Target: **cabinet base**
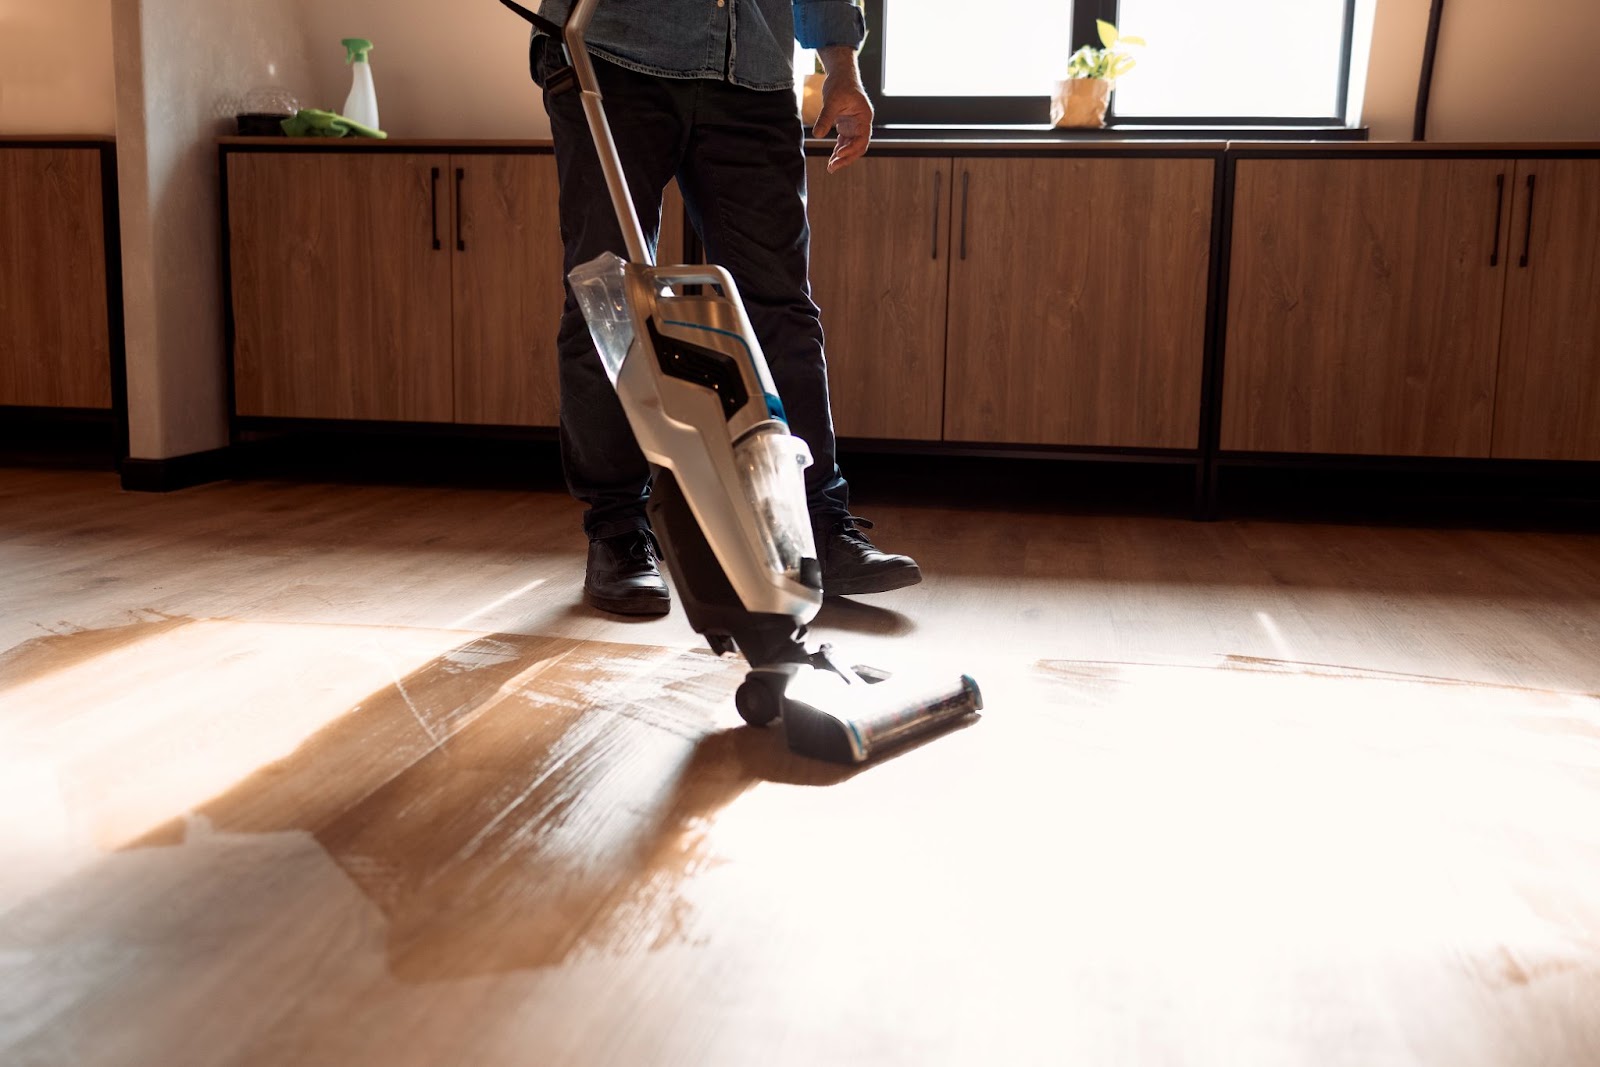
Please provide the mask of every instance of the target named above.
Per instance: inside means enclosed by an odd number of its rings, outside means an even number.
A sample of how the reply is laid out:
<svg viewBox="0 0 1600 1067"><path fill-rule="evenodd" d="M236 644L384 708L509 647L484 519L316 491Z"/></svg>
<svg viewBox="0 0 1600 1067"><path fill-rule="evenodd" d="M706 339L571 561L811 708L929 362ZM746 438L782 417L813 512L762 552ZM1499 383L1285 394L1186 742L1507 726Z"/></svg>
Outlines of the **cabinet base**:
<svg viewBox="0 0 1600 1067"><path fill-rule="evenodd" d="M224 448L162 459L129 458L123 461L120 470L122 489L134 492L171 492L231 477L232 465L231 449Z"/></svg>

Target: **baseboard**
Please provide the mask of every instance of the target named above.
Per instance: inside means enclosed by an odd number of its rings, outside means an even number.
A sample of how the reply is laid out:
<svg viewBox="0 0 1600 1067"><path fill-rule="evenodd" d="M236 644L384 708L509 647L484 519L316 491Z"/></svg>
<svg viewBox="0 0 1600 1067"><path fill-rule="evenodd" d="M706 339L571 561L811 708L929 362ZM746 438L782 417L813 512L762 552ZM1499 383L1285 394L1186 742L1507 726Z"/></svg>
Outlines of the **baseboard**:
<svg viewBox="0 0 1600 1067"><path fill-rule="evenodd" d="M0 466L39 467L114 470L123 451L122 442L125 432L114 412L109 410L0 406Z"/></svg>
<svg viewBox="0 0 1600 1067"><path fill-rule="evenodd" d="M232 453L228 447L214 450L160 459L127 458L120 467L122 489L135 492L170 492L225 479L232 475Z"/></svg>

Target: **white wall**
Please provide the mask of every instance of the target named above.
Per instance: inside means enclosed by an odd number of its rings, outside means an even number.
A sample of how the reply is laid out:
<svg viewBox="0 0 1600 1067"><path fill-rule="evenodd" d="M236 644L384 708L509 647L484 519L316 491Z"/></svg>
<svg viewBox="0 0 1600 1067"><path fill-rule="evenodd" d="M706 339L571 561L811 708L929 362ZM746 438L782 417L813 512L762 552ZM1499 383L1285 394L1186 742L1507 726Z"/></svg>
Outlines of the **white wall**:
<svg viewBox="0 0 1600 1067"><path fill-rule="evenodd" d="M274 86L291 90L303 105L339 109L349 84L340 38L369 36L385 128L396 138L545 138L548 129L537 92L526 76L526 25L491 0L273 0L0 0L0 132L118 133L123 222L131 438L134 457L163 458L216 448L226 443L223 305L218 266L216 136L227 133L247 91ZM1514 24L1505 14L1509 0L1449 0L1437 66L1431 140L1600 139L1600 0L1518 0ZM1378 140L1409 138L1429 0L1376 0L1364 116Z"/></svg>
<svg viewBox="0 0 1600 1067"><path fill-rule="evenodd" d="M550 131L537 88L528 77L528 24L493 0L340 0L296 0L296 9L312 44L314 76L307 93L314 106L340 111L350 84L340 39L360 36L374 41L372 61L384 131L395 137L459 139L545 138Z"/></svg>
<svg viewBox="0 0 1600 1067"><path fill-rule="evenodd" d="M1428 127L1429 141L1476 142L1564 140L1600 141L1600 0L1447 0L1441 25ZM1428 0L1378 0L1364 117L1376 140L1410 140L1414 111L1430 5Z"/></svg>
<svg viewBox="0 0 1600 1067"><path fill-rule="evenodd" d="M451 139L547 137L548 125L526 70L527 33L523 23L492 0L460 0L446 7L435 0L295 0L311 44L315 79L306 96L337 111L349 87L338 39L361 35L375 40L374 66L385 125L393 136ZM1600 140L1600 0L1447 0L1436 68L1429 140ZM1410 139L1430 0L1371 0L1376 6L1364 97L1364 120L1378 140Z"/></svg>
<svg viewBox="0 0 1600 1067"><path fill-rule="evenodd" d="M1431 0L1377 0L1367 78L1362 122L1370 128L1372 139L1384 141L1409 140L1412 134L1414 110Z"/></svg>
<svg viewBox="0 0 1600 1067"><path fill-rule="evenodd" d="M1430 141L1600 140L1600 0L1448 0L1442 25L1428 134Z"/></svg>
<svg viewBox="0 0 1600 1067"><path fill-rule="evenodd" d="M137 458L164 458L219 448L227 443L222 291L219 274L217 136L233 132L233 118L250 90L306 83L311 73L304 34L291 8L257 0L112 0L117 83L119 180L121 192L131 454Z"/></svg>
<svg viewBox="0 0 1600 1067"><path fill-rule="evenodd" d="M0 134L112 134L115 129L115 92L113 76L110 0L0 0Z"/></svg>
<svg viewBox="0 0 1600 1067"><path fill-rule="evenodd" d="M121 193L131 455L156 460L214 449L227 444L225 351L219 263L217 137L233 132L233 118L253 90L275 88L291 92L301 106L340 110L350 82L340 38L371 37L383 124L393 137L480 138L535 138L549 135L541 104L526 72L527 25L489 0L465 0L449 9L431 0L97 0L109 5L108 50L113 50ZM89 0L20 0L24 3L85 3Z"/></svg>

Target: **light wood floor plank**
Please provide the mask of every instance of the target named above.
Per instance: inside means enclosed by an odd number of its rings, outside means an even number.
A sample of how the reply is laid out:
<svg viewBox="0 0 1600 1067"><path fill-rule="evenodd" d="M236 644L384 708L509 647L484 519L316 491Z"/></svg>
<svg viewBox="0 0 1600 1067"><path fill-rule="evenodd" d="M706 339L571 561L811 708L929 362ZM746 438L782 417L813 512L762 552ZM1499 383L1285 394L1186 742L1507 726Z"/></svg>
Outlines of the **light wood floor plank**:
<svg viewBox="0 0 1600 1067"><path fill-rule="evenodd" d="M776 732L742 728L731 705L740 665L712 657L681 617L619 622L578 605L583 556L576 504L556 493L255 481L154 496L121 493L109 474L0 470L0 1062L20 1064L917 1064L1024 1063L1501 1067L1600 1063L1600 537L1574 532L1239 522L863 502L885 546L917 555L928 577L919 588L827 605L815 629L863 662L976 674L988 701L980 721L861 771L791 756Z"/></svg>

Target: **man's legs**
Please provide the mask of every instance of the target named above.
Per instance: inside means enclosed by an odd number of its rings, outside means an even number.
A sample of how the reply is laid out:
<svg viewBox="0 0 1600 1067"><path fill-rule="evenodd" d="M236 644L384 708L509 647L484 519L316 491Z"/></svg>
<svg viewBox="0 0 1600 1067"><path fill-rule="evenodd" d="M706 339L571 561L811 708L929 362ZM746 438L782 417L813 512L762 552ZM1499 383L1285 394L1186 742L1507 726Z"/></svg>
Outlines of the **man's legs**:
<svg viewBox="0 0 1600 1067"><path fill-rule="evenodd" d="M848 487L837 466L821 325L808 283L809 229L804 206L805 176L801 126L794 94L750 91L719 82L699 82L690 141L678 175L690 216L705 245L709 261L726 267L734 276L794 432L808 443L815 461L806 473L808 503L815 519L841 519L848 513Z"/></svg>
<svg viewBox="0 0 1600 1067"><path fill-rule="evenodd" d="M919 582L921 574L913 560L876 551L848 512L849 489L837 465L821 322L809 288L809 229L805 208L805 168L802 126L793 92L757 92L721 82L697 81L692 122L678 177L690 215L705 244L709 260L727 268L734 276L794 432L808 443L814 461L806 476L807 496L828 592L844 594L882 591Z"/></svg>
<svg viewBox="0 0 1600 1067"><path fill-rule="evenodd" d="M564 468L571 493L590 507L583 522L591 536L604 536L647 526L644 510L649 470L595 349L583 315L568 283L558 339L561 405L561 442ZM636 209L649 241L654 242L658 233L661 195L676 169L683 148L684 124L676 96L681 87L596 60L594 64L606 102L608 118ZM560 220L564 249L564 274L607 251L626 257L627 251L577 91L544 98L551 124L560 184ZM542 63L560 63L556 46L544 40Z"/></svg>
<svg viewBox="0 0 1600 1067"><path fill-rule="evenodd" d="M585 598L596 607L625 614L663 614L669 609L668 594L658 572L645 509L650 471L597 354L586 323L568 283L558 340L561 453L570 492L588 506L583 523L591 542L585 586ZM594 64L632 198L647 239L653 244L658 234L661 196L678 165L684 146L686 123L683 106L688 86L642 75L596 59ZM607 251L626 257L625 244L577 91L544 97L551 124L559 176L561 230L564 246L564 274ZM541 38L534 49L535 72L540 82L561 63L559 47Z"/></svg>

